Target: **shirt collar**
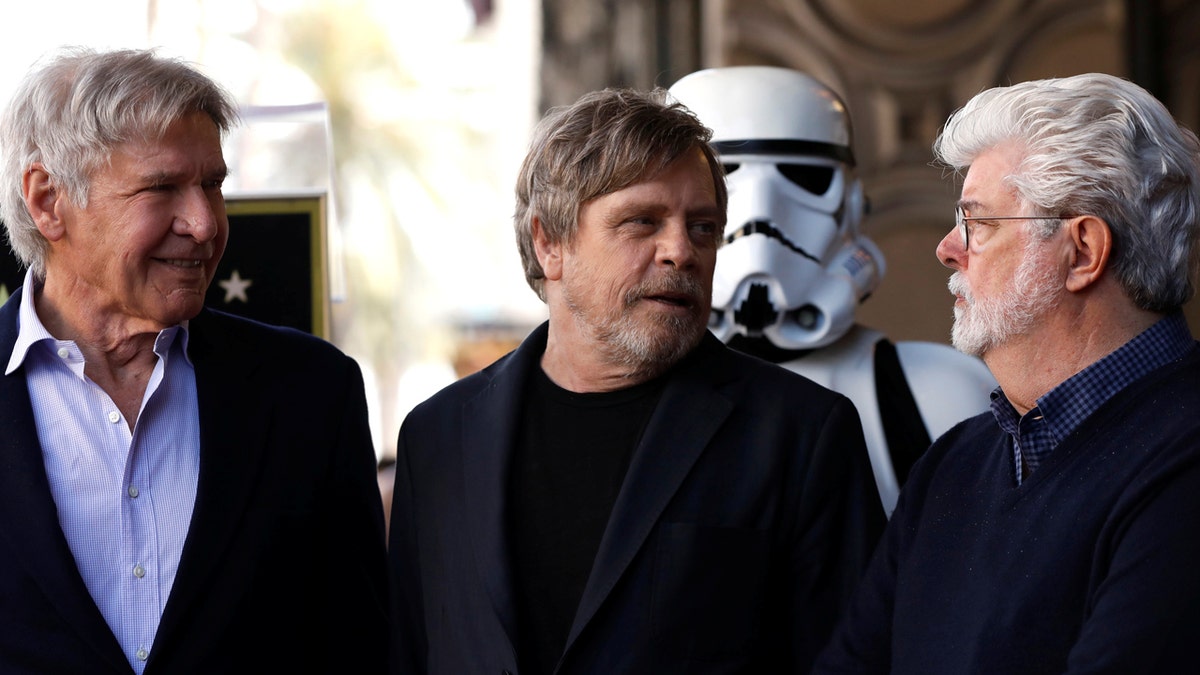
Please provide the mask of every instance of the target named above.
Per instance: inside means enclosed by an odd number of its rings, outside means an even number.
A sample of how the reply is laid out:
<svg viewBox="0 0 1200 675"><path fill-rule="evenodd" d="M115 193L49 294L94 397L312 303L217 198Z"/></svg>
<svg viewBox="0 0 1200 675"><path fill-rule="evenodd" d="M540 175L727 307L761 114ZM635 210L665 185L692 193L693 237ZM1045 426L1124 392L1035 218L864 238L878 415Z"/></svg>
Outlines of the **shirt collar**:
<svg viewBox="0 0 1200 675"><path fill-rule="evenodd" d="M35 345L47 341L54 343L59 342L45 327L38 316L35 307L34 298L41 283L35 279L31 270L27 270L24 280L18 311L18 330L17 337L4 374L9 375L21 367L30 351ZM155 341L154 352L161 357L165 357L178 337L183 354L188 363L192 364L188 350L189 338L188 321L184 320L181 324L160 331Z"/></svg>
<svg viewBox="0 0 1200 675"><path fill-rule="evenodd" d="M1183 356L1194 343L1183 314L1177 311L1159 320L1149 328L1119 348L1058 385L1037 400L1038 414L1044 417L1047 429L1056 444L1062 440L1105 403L1127 386L1156 369ZM991 408L999 426L1012 435L1019 425L1020 418L999 387L992 394Z"/></svg>
<svg viewBox="0 0 1200 675"><path fill-rule="evenodd" d="M16 341L5 371L5 375L9 375L18 369L24 362L27 354L34 345L45 340L56 340L45 328L36 314L34 302L37 287L41 285L33 276L32 270L26 270L18 311L18 332Z"/></svg>

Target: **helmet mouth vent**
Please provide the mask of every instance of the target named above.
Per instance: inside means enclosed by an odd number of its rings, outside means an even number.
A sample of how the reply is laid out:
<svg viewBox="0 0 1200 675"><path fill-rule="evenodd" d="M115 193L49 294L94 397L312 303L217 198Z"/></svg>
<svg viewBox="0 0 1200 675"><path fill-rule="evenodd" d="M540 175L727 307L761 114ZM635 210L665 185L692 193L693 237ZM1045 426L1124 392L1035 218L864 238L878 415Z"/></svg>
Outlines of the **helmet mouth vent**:
<svg viewBox="0 0 1200 675"><path fill-rule="evenodd" d="M730 317L723 311L714 309L710 316L710 327L718 326L730 318L740 328L742 333L749 337L762 337L779 330L796 338L803 339L796 331L813 336L826 329L828 321L826 314L817 305L807 304L796 309L780 311L771 301L768 286L764 284L754 283L748 287L746 297L734 308Z"/></svg>
<svg viewBox="0 0 1200 675"><path fill-rule="evenodd" d="M779 312L775 309L770 300L768 285L755 283L750 285L745 299L734 311L734 322L745 327L751 335L761 335L765 328L775 323L779 316Z"/></svg>

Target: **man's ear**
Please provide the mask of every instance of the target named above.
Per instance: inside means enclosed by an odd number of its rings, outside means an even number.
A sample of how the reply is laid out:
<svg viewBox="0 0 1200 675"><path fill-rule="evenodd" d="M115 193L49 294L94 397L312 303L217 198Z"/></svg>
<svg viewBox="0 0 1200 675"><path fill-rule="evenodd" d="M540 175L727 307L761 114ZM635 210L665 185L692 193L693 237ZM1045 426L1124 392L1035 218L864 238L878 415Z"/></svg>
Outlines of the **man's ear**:
<svg viewBox="0 0 1200 675"><path fill-rule="evenodd" d="M25 204L41 234L49 241L56 241L66 233L60 211L65 199L57 187L53 183L50 175L41 163L34 163L22 176L22 190Z"/></svg>
<svg viewBox="0 0 1200 675"><path fill-rule="evenodd" d="M1113 240L1111 230L1105 221L1095 216L1088 215L1072 220L1066 224L1072 247L1071 263L1067 273L1066 287L1069 291L1078 292L1096 283L1106 270L1112 253Z"/></svg>
<svg viewBox="0 0 1200 675"><path fill-rule="evenodd" d="M532 230L534 245L538 261L542 268L545 279L555 281L560 280L562 276L562 269L563 265L562 256L563 242L552 242L548 239L539 217L535 215L532 219Z"/></svg>

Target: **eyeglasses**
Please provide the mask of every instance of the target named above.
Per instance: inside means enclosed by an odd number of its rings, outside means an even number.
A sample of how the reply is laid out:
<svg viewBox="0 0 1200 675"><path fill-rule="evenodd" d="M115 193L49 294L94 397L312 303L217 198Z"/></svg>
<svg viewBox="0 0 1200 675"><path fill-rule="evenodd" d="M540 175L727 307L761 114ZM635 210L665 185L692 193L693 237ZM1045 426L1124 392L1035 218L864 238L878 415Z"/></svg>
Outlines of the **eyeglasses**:
<svg viewBox="0 0 1200 675"><path fill-rule="evenodd" d="M970 244L970 229L967 224L971 221L983 221L987 222L1005 220L1030 220L1043 219L1058 220L1076 218L1072 215L1050 216L985 216L975 217L967 216L962 206L955 206L955 218L956 226L960 233L964 252L968 251Z"/></svg>

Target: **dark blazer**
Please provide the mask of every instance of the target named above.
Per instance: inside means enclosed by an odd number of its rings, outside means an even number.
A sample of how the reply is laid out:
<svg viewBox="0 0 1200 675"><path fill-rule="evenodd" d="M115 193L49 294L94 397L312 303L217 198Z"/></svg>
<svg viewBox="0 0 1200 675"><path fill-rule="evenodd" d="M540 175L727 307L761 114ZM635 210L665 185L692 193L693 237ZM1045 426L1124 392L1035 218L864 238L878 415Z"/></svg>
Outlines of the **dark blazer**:
<svg viewBox="0 0 1200 675"><path fill-rule="evenodd" d="M856 412L847 399L783 369L734 352L707 333L700 346L673 370L632 459L585 588L557 672L602 674L739 673L806 672L858 579L884 523ZM505 522L507 476L526 379L543 354L548 330L543 324L515 351L479 373L453 384L416 408L406 419L400 432L391 524L390 554L397 615L395 619L395 673L516 673L514 588Z"/></svg>
<svg viewBox="0 0 1200 675"><path fill-rule="evenodd" d="M195 507L180 563L145 671L146 675L161 673L378 672L386 651L386 574L382 518L361 375L356 364L327 343L294 330L273 328L206 309L189 324L189 352L196 370L201 435L199 479ZM39 674L125 674L133 672L84 584L59 525L42 459L23 368L0 381L0 672ZM16 336L20 290L0 310L0 363L7 364Z"/></svg>

